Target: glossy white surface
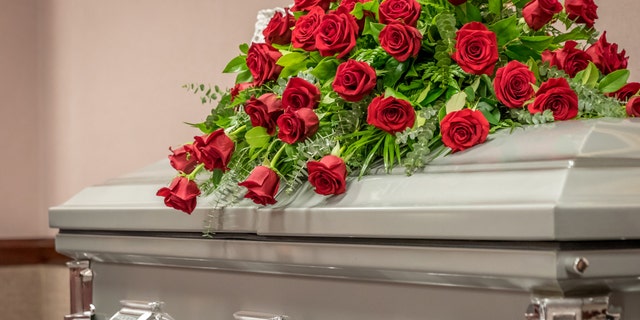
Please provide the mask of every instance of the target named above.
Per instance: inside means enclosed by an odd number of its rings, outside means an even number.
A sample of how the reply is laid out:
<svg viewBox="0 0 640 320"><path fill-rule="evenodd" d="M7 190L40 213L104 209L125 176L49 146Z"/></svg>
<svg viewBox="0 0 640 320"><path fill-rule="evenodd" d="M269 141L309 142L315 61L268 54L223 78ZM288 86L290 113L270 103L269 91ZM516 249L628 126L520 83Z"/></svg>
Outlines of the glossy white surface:
<svg viewBox="0 0 640 320"><path fill-rule="evenodd" d="M193 217L165 207L155 192L171 180L174 173L165 160L139 171L84 190L62 205L50 209L50 225L62 229L172 231L201 231L206 216L211 215L214 229L219 232L239 232L269 235L490 240L583 240L640 238L640 121L636 119L600 119L585 121L569 121L517 129L512 133L502 131L495 135L485 144L435 161L422 172L406 178L399 169L393 174L369 175L360 180L350 179L347 192L341 196L326 197L315 194L310 188L305 188L292 196L280 195L278 205L259 209L247 200L234 208L226 208L223 213L211 211L211 199L201 199Z"/></svg>

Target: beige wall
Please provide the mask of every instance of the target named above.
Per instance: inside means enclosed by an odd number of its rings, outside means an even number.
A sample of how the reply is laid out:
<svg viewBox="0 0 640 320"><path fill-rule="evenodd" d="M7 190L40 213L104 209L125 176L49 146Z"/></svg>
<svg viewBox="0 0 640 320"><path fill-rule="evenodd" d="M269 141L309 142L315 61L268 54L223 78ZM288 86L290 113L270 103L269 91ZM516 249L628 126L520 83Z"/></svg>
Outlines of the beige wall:
<svg viewBox="0 0 640 320"><path fill-rule="evenodd" d="M200 104L197 98L182 89L181 85L190 82L202 82L229 86L232 78L219 75L225 63L237 53L237 43L250 40L257 9L290 3L291 0L246 0L232 1L208 0L0 0L0 123L2 130L0 166L2 174L0 190L3 200L0 210L0 238L46 237L55 233L47 227L47 207L64 201L84 187L136 169L166 156L168 146L188 141L196 132L180 122L202 120L209 110ZM632 79L640 81L640 30L635 22L640 3L636 0L599 0L601 18L597 27L609 29L609 39L620 43L631 56Z"/></svg>

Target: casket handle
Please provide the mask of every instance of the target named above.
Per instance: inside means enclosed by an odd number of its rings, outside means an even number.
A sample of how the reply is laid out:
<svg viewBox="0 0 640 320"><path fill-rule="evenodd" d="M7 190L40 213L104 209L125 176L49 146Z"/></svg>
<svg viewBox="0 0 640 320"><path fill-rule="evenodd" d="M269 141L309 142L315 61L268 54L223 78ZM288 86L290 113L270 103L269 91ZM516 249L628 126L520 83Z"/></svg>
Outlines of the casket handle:
<svg viewBox="0 0 640 320"><path fill-rule="evenodd" d="M285 315L277 315L257 312L243 311L239 311L233 314L234 319L239 320L285 320L289 319L289 317Z"/></svg>

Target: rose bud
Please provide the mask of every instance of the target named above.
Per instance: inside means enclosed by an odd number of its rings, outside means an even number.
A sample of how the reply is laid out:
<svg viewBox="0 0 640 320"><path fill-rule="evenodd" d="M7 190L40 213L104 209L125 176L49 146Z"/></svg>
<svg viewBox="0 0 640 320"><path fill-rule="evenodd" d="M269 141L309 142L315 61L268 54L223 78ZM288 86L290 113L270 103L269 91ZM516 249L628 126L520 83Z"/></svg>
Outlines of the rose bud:
<svg viewBox="0 0 640 320"><path fill-rule="evenodd" d="M490 129L490 125L480 110L463 109L461 110L448 113L442 120L440 124L440 129L442 136L442 142L454 152L462 151L471 147L485 142Z"/></svg>
<svg viewBox="0 0 640 320"><path fill-rule="evenodd" d="M563 8L561 3L557 0L532 0L524 6L522 10L522 14L527 24L531 29L535 30L539 30L552 20L554 15L562 11Z"/></svg>
<svg viewBox="0 0 640 320"><path fill-rule="evenodd" d="M289 81L283 92L282 99L283 107L287 110L292 109L297 110L295 109L307 108L312 109L316 108L320 100L321 96L320 90L316 86L301 78L293 77Z"/></svg>
<svg viewBox="0 0 640 320"><path fill-rule="evenodd" d="M336 71L336 75L332 85L334 91L345 100L351 102L358 102L366 95L370 94L376 86L376 81L377 77L375 69L365 62L361 62L351 59L339 65Z"/></svg>
<svg viewBox="0 0 640 320"><path fill-rule="evenodd" d="M415 111L412 105L407 101L391 97L384 98L383 96L378 96L372 100L367 109L367 123L391 134L404 131L405 129L413 126L415 121Z"/></svg>
<svg viewBox="0 0 640 320"><path fill-rule="evenodd" d="M315 192L322 195L338 195L344 193L346 190L346 181L347 171L345 162L339 157L332 155L327 155L319 161L309 161L307 164L308 176L308 180L313 187L315 187Z"/></svg>
<svg viewBox="0 0 640 320"><path fill-rule="evenodd" d="M448 2L455 6L457 6L467 2L467 0L448 0Z"/></svg>
<svg viewBox="0 0 640 320"><path fill-rule="evenodd" d="M292 44L294 48L299 48L308 51L316 51L316 35L322 19L325 14L324 10L319 7L314 7L309 13L299 18L296 22L292 34Z"/></svg>
<svg viewBox="0 0 640 320"><path fill-rule="evenodd" d="M640 117L640 97L638 96L633 96L628 102L626 106L626 111L628 116L633 117Z"/></svg>
<svg viewBox="0 0 640 320"><path fill-rule="evenodd" d="M295 19L293 15L291 15L288 8L285 8L285 13L280 12L276 12L269 22L267 26L263 31L263 35L266 43L270 45L274 43L281 45L285 45L291 43L292 30L291 29L295 24Z"/></svg>
<svg viewBox="0 0 640 320"><path fill-rule="evenodd" d="M618 45L614 43L615 44L608 43L606 39L606 30L601 36L598 41L586 50L586 53L590 56L594 63L602 73L606 75L614 71L627 68L628 60L629 57L625 57L626 52L624 49L618 54Z"/></svg>
<svg viewBox="0 0 640 320"><path fill-rule="evenodd" d="M554 66L561 70L565 71L570 77L574 77L580 71L586 68L591 60L591 56L584 51L575 48L578 43L574 41L566 41L564 47L563 47L552 52L546 49L542 54L542 61L547 62L552 66Z"/></svg>
<svg viewBox="0 0 640 320"><path fill-rule="evenodd" d="M276 203L275 196L278 190L280 180L277 174L270 168L263 166L257 166L252 171L245 181L238 183L239 186L242 186L248 189L247 194L243 197L250 199L256 204L265 205L274 204Z"/></svg>
<svg viewBox="0 0 640 320"><path fill-rule="evenodd" d="M597 11L598 6L594 2L593 0L565 0L565 10L568 14L568 18L577 22L578 23L584 23L587 27L592 28L594 24L594 20L598 18Z"/></svg>
<svg viewBox="0 0 640 320"><path fill-rule="evenodd" d="M172 182L169 187L164 187L158 190L156 195L158 196L165 197L164 202L166 206L171 207L189 214L191 214L195 208L197 203L197 196L200 195L200 191L196 183L183 176L177 176Z"/></svg>
<svg viewBox="0 0 640 320"><path fill-rule="evenodd" d="M235 147L234 142L225 134L223 129L218 129L210 134L201 136L194 137L193 150L197 160L199 162L204 164L205 169L212 171L215 169L220 169L224 171L228 170L227 166L229 163Z"/></svg>
<svg viewBox="0 0 640 320"><path fill-rule="evenodd" d="M247 65L254 79L254 84L259 87L267 81L276 79L283 68L275 63L282 55L279 51L267 44L263 44L253 43L249 49L247 55Z"/></svg>
<svg viewBox="0 0 640 320"><path fill-rule="evenodd" d="M175 150L170 147L169 150L173 153L168 156L171 166L178 171L188 174L192 172L195 168L197 164L197 160L194 153L192 149L192 145L184 145Z"/></svg>
<svg viewBox="0 0 640 320"><path fill-rule="evenodd" d="M485 74L490 75L494 72L495 65L499 58L496 35L485 27L482 23L476 22L472 22L464 25L456 34L456 46L453 58L465 72L477 75Z"/></svg>
<svg viewBox="0 0 640 320"><path fill-rule="evenodd" d="M407 25L415 27L420 16L421 12L421 5L415 0L384 0L379 7L379 13L380 23L387 24L391 23L393 21L402 21Z"/></svg>
<svg viewBox="0 0 640 320"><path fill-rule="evenodd" d="M282 115L277 120L277 124L279 128L278 137L281 140L286 143L291 144L302 141L316 133L319 126L319 120L313 109L303 108L304 109L293 110L289 110Z"/></svg>
<svg viewBox="0 0 640 320"><path fill-rule="evenodd" d="M323 57L337 55L338 60L344 57L355 47L359 29L356 19L353 15L340 11L335 11L324 16L321 22L316 35L316 47Z"/></svg>
<svg viewBox="0 0 640 320"><path fill-rule="evenodd" d="M564 78L553 78L542 84L536 94L534 102L528 105L528 109L531 114L534 114L542 112L547 109L552 111L555 120L568 120L576 117L578 112L578 99L577 95L570 87L566 79Z"/></svg>
<svg viewBox="0 0 640 320"><path fill-rule="evenodd" d="M329 7L329 6L332 1L333 0L294 0L294 6L292 7L292 11L308 11L313 10L314 7L319 7L323 9L325 12Z"/></svg>
<svg viewBox="0 0 640 320"><path fill-rule="evenodd" d="M633 96L637 94L640 90L640 83L636 82L632 82L628 83L616 92L607 94L609 96L614 97L619 100L622 101L627 101Z"/></svg>
<svg viewBox="0 0 640 320"><path fill-rule="evenodd" d="M247 83L241 83L235 84L235 85L230 91L231 100L233 103L233 100L237 97L240 92L252 87L253 87L253 83L249 82L245 82Z"/></svg>
<svg viewBox="0 0 640 320"><path fill-rule="evenodd" d="M422 34L415 28L404 24L403 22L392 21L383 28L379 34L380 46L393 57L400 62L403 62L407 60L411 57L416 57L421 47Z"/></svg>
<svg viewBox="0 0 640 320"><path fill-rule="evenodd" d="M244 107L245 111L249 116L251 121L252 126L256 127L257 126L264 127L269 135L273 135L275 132L277 119L284 111L281 100L273 93L267 93L257 98L253 97L247 101Z"/></svg>

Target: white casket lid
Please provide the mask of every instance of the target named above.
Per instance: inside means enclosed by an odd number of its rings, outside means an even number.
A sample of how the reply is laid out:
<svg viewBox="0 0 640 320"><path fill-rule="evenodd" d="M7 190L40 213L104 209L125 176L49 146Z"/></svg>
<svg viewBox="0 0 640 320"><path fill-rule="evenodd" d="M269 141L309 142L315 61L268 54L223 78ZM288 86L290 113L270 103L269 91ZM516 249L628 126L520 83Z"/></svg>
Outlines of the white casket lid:
<svg viewBox="0 0 640 320"><path fill-rule="evenodd" d="M281 196L275 206L259 209L246 200L236 207L214 212L211 207L212 199L201 199L192 217L167 207L155 193L172 179L175 173L165 160L133 173L85 189L63 204L50 209L50 225L63 230L83 230L201 232L205 219L216 232L248 233L266 236L346 237L371 238L470 240L567 240L640 239L640 119L598 119L594 120L560 122L500 132L492 136L485 144L435 161L420 172L408 177L400 170L389 175L377 174L350 180L346 194L330 197L319 196L307 187L291 196Z"/></svg>

